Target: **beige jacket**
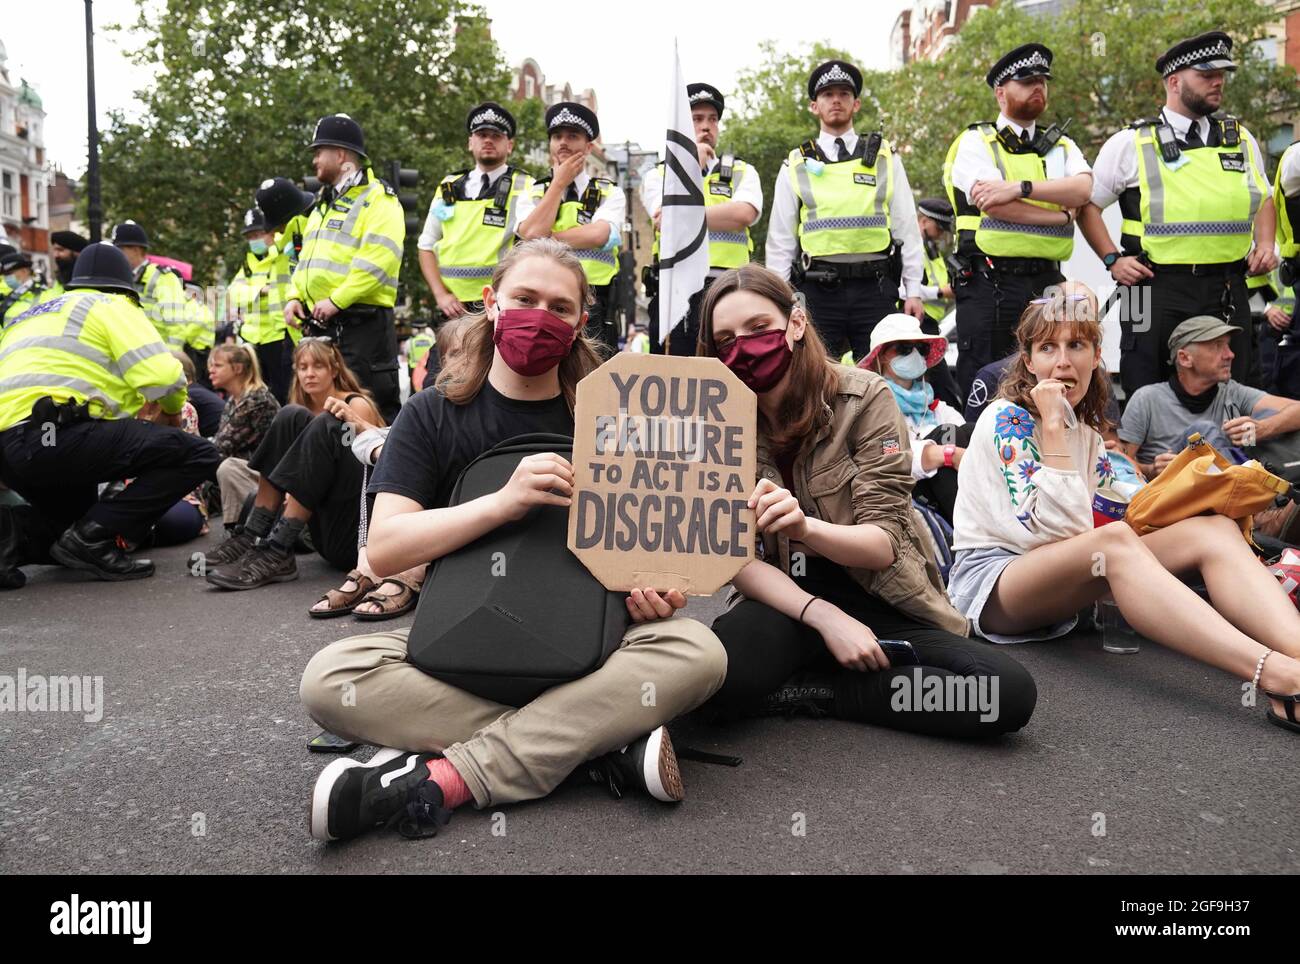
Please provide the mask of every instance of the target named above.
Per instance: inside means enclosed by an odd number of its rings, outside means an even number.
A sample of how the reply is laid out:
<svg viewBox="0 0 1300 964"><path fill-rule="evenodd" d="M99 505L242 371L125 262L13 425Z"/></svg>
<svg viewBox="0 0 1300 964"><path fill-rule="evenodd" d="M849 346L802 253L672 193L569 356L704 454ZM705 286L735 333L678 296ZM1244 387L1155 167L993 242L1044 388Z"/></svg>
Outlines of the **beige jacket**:
<svg viewBox="0 0 1300 964"><path fill-rule="evenodd" d="M805 516L841 525L872 523L885 530L894 546L895 562L883 571L848 568L850 575L869 592L922 623L963 636L969 635L969 622L949 603L936 565L927 555L916 527L911 501L913 485L909 436L905 421L884 379L875 373L840 365L839 391L832 406L825 408L810 439L802 444L793 463L793 484ZM762 536L765 560L790 573L790 546L787 536L767 533ZM779 470L763 438L757 446L757 475L784 486Z"/></svg>

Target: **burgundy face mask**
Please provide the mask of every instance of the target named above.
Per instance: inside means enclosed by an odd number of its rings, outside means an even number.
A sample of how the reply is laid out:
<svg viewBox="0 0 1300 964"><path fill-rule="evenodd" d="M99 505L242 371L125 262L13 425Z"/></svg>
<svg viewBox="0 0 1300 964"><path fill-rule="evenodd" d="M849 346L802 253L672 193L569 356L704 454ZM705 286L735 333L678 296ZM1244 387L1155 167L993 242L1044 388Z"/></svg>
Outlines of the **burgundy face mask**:
<svg viewBox="0 0 1300 964"><path fill-rule="evenodd" d="M547 310L531 308L527 309L504 309L500 311L493 334L493 340L504 362L520 376L535 377L555 367L569 354L576 337L576 329Z"/></svg>
<svg viewBox="0 0 1300 964"><path fill-rule="evenodd" d="M793 353L786 341L786 329L768 329L754 334L738 336L718 350L718 357L744 384L756 393L761 394L771 390L785 374L793 358Z"/></svg>

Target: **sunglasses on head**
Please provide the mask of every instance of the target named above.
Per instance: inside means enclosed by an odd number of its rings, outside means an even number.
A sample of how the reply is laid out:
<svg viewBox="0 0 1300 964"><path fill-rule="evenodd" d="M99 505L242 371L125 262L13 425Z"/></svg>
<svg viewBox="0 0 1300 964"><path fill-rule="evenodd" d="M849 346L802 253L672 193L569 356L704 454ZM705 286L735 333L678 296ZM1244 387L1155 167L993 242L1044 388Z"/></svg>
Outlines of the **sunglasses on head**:
<svg viewBox="0 0 1300 964"><path fill-rule="evenodd" d="M1049 304L1059 300L1066 301L1086 301L1090 300L1090 296L1082 293L1070 293L1068 294L1060 294L1032 299L1029 304L1041 305L1042 304Z"/></svg>
<svg viewBox="0 0 1300 964"><path fill-rule="evenodd" d="M333 346L334 342L333 336L328 335L314 335L302 337L299 341L299 344L310 342L318 342L326 344L328 346Z"/></svg>

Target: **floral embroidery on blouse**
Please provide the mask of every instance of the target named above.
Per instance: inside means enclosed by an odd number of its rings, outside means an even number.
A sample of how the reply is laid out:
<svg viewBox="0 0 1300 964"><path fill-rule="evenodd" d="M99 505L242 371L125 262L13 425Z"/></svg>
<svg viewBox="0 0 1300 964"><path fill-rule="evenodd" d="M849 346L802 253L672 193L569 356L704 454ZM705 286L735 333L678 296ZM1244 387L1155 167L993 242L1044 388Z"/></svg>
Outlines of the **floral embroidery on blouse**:
<svg viewBox="0 0 1300 964"><path fill-rule="evenodd" d="M1002 474L1013 506L1019 506L1035 487L1031 479L1041 466L1041 460L1032 436L1036 425L1032 415L1022 407L1009 405L996 415L993 441L999 460L1002 464ZM1011 467L1020 459L1018 467L1020 478L1019 483Z"/></svg>
<svg viewBox="0 0 1300 964"><path fill-rule="evenodd" d="M1102 485L1115 480L1116 473L1108 455L1103 453L1099 458L1096 465L1096 471Z"/></svg>

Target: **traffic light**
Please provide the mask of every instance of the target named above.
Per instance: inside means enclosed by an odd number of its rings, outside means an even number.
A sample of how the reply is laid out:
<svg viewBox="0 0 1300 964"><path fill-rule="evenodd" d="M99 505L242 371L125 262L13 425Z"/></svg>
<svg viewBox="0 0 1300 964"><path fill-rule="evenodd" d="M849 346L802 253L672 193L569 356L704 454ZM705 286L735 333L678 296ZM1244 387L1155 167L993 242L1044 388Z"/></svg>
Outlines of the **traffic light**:
<svg viewBox="0 0 1300 964"><path fill-rule="evenodd" d="M402 188L413 188L419 185L419 170L402 167L400 161L394 160L390 167L390 182L404 211L407 233L419 230L423 221L419 207L419 199L416 193L403 193Z"/></svg>

